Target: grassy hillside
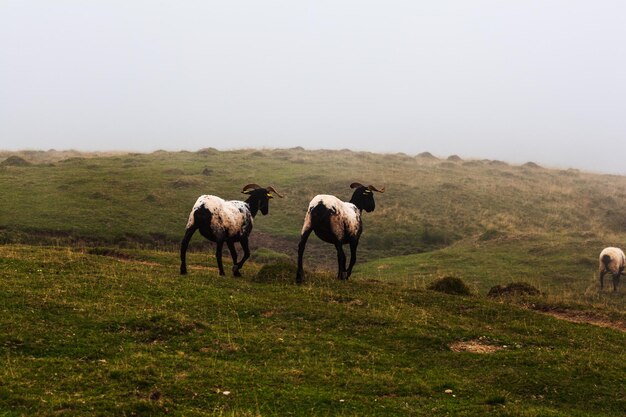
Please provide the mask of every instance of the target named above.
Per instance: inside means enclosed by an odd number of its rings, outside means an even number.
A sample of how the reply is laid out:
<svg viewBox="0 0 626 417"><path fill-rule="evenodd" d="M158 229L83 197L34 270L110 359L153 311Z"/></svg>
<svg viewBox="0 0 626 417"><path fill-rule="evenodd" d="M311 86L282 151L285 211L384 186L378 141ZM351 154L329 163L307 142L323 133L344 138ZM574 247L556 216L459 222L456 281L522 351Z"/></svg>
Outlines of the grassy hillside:
<svg viewBox="0 0 626 417"><path fill-rule="evenodd" d="M605 245L626 246L626 178L488 161L439 160L428 156L382 155L346 151L258 150L219 151L207 149L197 152L137 154L84 154L57 151L0 153L0 369L0 416L39 415L181 415L256 416L289 415L622 416L626 405L622 383L626 368L626 292L597 291L597 254ZM192 242L188 276L179 277L176 249L190 209L199 194L216 194L228 199L241 199L240 188L250 182L274 186L287 197L271 201L270 215L257 217L252 238L253 256L241 279L218 278L210 247L197 235ZM334 249L310 238L305 285L295 286L293 265L274 262L294 260L301 222L309 199L319 193L332 193L348 200L352 181L386 185L388 192L377 196L377 211L364 214L365 227L354 277L348 282L338 282L324 269L334 265ZM491 299L484 296L492 285L528 281L544 293L538 296ZM447 275L462 278L474 292L471 296L454 296L427 290L429 282ZM576 325L562 319L588 322Z"/></svg>
<svg viewBox="0 0 626 417"><path fill-rule="evenodd" d="M76 415L277 416L345 415L518 416L623 416L626 402L622 385L626 373L625 332L582 324L574 324L482 297L459 297L428 291L399 283L389 284L364 279L343 283L323 275L312 275L303 287L283 282L265 283L253 280L259 265L250 264L243 279L215 278L215 264L199 254L192 254L194 267L186 278L178 275L175 253L146 251L57 248L1 245L0 256L0 416Z"/></svg>
<svg viewBox="0 0 626 417"><path fill-rule="evenodd" d="M344 151L264 150L243 150L224 152L206 149L198 152L109 155L93 154L65 159L57 151L21 153L21 157L34 164L25 166L0 161L0 237L5 241L30 242L60 238L130 245L138 242L158 247L175 245L181 237L188 212L199 194L216 194L228 199L239 199L241 186L250 182L274 186L287 197L273 201L269 216L257 218L253 243L293 255L307 202L317 193L331 193L348 200L351 194L348 185L354 180L386 186L388 191L377 197L377 211L365 215L365 230L361 247L362 260L419 253L469 239L512 237L529 233L544 235L578 232L592 234L601 242L624 242L626 237L626 177L588 174L572 170L550 170L533 165L513 166L497 161L443 161L425 156L385 155Z"/></svg>

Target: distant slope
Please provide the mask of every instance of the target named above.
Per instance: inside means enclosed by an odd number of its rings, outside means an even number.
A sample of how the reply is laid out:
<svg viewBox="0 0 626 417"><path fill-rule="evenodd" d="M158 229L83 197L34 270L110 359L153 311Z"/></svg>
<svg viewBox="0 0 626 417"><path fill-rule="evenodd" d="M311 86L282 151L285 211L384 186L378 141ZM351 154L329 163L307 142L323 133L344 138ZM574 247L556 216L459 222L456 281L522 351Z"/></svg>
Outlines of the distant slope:
<svg viewBox="0 0 626 417"><path fill-rule="evenodd" d="M0 236L5 241L36 241L41 238L86 239L123 245L135 242L156 246L176 244L181 237L188 212L199 194L216 194L228 199L241 199L240 188L250 182L274 186L287 197L273 200L269 216L256 218L256 246L267 246L293 256L306 206L311 197L319 193L331 193L348 200L351 193L348 185L354 181L385 185L388 191L377 196L377 211L364 215L364 233L360 250L361 260L417 253L443 247L461 240L534 233L592 232L601 239L626 240L626 177L582 173L575 170L549 170L532 165L513 166L497 161L440 160L433 157L366 153L346 151L264 150L242 150L222 152L209 148L196 152L163 152L102 156L90 154L88 159L77 156L56 162L57 152L46 161L46 153L19 154L35 166L0 166ZM334 258L331 247L318 251Z"/></svg>

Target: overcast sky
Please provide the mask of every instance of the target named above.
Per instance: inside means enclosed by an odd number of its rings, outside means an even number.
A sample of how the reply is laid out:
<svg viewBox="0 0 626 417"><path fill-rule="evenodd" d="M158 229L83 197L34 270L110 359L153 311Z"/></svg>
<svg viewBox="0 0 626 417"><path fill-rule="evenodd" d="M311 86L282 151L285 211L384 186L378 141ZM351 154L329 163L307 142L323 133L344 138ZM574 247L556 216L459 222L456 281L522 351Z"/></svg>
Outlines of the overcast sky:
<svg viewBox="0 0 626 417"><path fill-rule="evenodd" d="M51 0L0 0L0 149L157 150L258 147L344 148L414 154L427 150L436 155L500 159L515 163L532 161L551 166L626 174L626 3L621 0L509 0L261 1Z"/></svg>

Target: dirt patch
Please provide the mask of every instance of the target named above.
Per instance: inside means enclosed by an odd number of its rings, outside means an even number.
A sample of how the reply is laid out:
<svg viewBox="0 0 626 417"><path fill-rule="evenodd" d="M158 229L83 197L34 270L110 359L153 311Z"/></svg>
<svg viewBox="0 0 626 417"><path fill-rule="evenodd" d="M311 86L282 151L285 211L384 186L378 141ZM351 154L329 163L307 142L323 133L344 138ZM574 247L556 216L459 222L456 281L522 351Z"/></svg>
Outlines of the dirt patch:
<svg viewBox="0 0 626 417"><path fill-rule="evenodd" d="M504 346L500 346L492 344L485 340L477 339L472 340L455 342L450 344L449 347L453 352L469 352L473 353L486 354L493 353L500 350L504 349Z"/></svg>
<svg viewBox="0 0 626 417"><path fill-rule="evenodd" d="M610 318L592 312L561 309L539 309L535 310L547 315L563 320L575 323L580 323L589 324L601 327L609 328L621 331L626 333L626 321L622 320L611 320Z"/></svg>

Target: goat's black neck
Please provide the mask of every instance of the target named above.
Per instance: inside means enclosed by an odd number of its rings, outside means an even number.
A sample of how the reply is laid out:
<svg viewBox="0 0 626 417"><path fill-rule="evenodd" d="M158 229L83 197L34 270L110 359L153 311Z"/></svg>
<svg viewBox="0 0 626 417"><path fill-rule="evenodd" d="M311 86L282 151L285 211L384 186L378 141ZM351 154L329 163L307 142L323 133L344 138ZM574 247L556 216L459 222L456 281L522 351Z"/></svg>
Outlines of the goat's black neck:
<svg viewBox="0 0 626 417"><path fill-rule="evenodd" d="M354 204L357 208L362 214L362 211L371 212L375 209L375 202L371 191L364 187L358 187L354 192L351 198L350 203Z"/></svg>
<svg viewBox="0 0 626 417"><path fill-rule="evenodd" d="M355 198L356 192L352 197L349 202L355 205L360 212L364 211L363 210L362 203L361 199Z"/></svg>
<svg viewBox="0 0 626 417"><path fill-rule="evenodd" d="M259 200L257 196L251 195L245 202L247 203L250 208L250 210L252 217L255 217L259 210Z"/></svg>

